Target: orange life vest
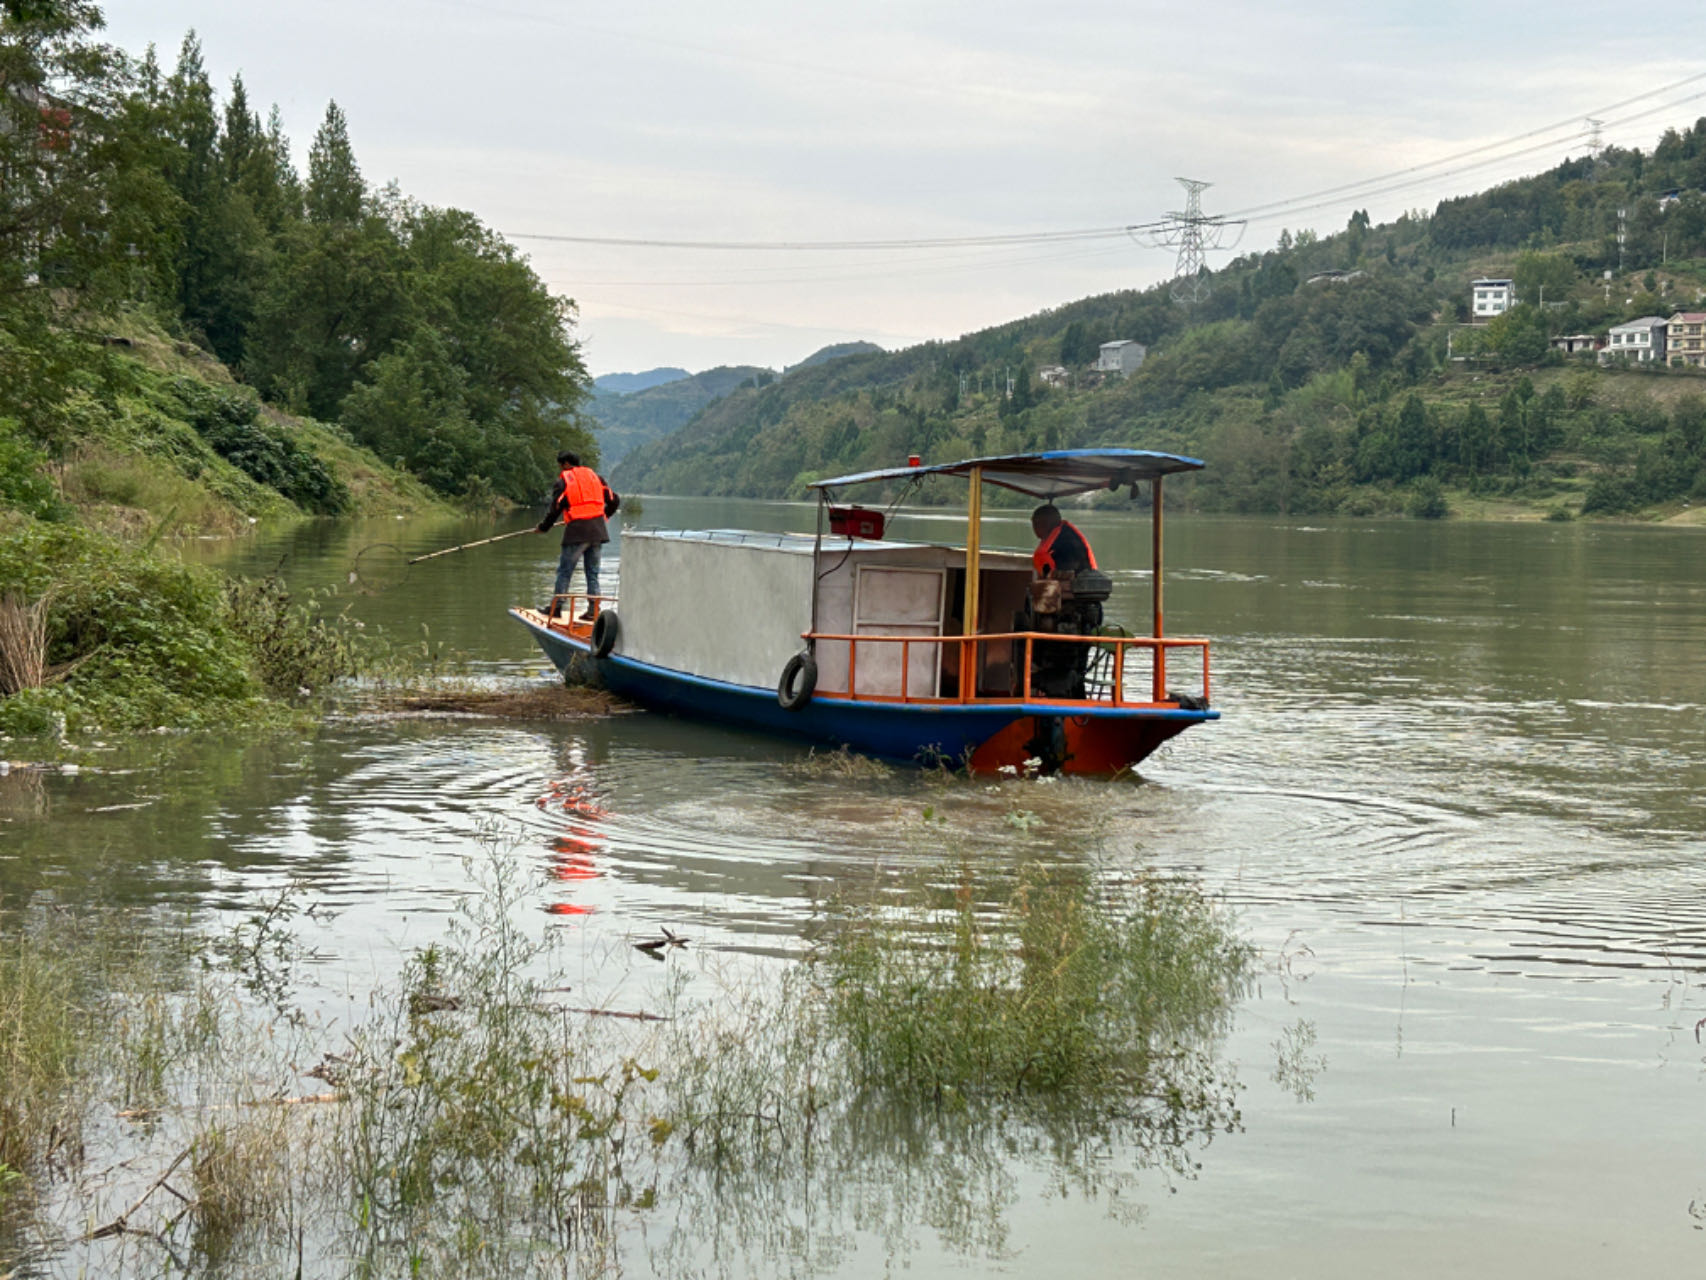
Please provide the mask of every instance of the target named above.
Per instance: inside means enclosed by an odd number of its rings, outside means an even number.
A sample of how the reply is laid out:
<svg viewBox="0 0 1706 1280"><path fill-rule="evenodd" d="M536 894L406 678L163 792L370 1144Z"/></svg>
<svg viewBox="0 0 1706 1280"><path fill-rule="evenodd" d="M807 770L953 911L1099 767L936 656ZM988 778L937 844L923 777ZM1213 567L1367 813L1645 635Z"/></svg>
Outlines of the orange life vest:
<svg viewBox="0 0 1706 1280"><path fill-rule="evenodd" d="M565 521L571 521L603 517L605 513L604 484L596 472L588 467L580 466L563 470L561 477L564 485L563 501Z"/></svg>
<svg viewBox="0 0 1706 1280"><path fill-rule="evenodd" d="M1055 567L1052 551L1054 544L1063 529L1071 529L1077 534L1084 547L1088 562L1088 567L1094 570L1098 567L1091 547L1087 539L1068 522L1062 520L1041 542L1033 553L1033 566L1039 577L1054 573Z"/></svg>

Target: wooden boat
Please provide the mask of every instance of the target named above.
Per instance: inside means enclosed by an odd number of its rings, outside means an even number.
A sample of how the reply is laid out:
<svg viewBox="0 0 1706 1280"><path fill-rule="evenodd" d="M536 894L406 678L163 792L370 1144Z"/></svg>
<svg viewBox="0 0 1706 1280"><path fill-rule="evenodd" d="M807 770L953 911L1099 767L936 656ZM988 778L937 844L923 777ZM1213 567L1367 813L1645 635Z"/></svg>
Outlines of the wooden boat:
<svg viewBox="0 0 1706 1280"><path fill-rule="evenodd" d="M1219 716L1209 705L1209 641L1163 635L1162 488L1164 475L1201 468L1195 459L1135 449L1062 450L870 471L819 481L816 536L723 530L623 532L620 599L572 594L552 601L552 610L512 608L552 662L566 674L575 659L592 661L607 688L645 707L799 738L893 760L961 764L976 769L1108 774L1132 767L1181 730ZM1150 486L1153 531L1152 634L1138 637L1102 624L1101 605L1113 580L1094 572L1037 582L1028 555L984 550L981 539L982 491L987 483L1045 502L1094 491ZM839 490L872 483L911 484L932 476L962 476L970 482L964 547L885 541L882 513L832 505ZM1192 653L1188 678L1192 693L1170 690L1168 658L1181 649Z"/></svg>

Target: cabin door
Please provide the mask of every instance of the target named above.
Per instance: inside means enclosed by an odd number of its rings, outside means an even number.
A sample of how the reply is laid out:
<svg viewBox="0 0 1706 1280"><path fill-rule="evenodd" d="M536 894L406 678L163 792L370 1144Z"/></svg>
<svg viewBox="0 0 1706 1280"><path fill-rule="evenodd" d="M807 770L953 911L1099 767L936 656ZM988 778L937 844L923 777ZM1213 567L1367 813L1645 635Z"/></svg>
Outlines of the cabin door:
<svg viewBox="0 0 1706 1280"><path fill-rule="evenodd" d="M853 635L938 637L942 634L946 575L944 569L906 568L861 564L856 571ZM857 642L855 648L853 695L872 697L937 697L941 664L941 644L924 643L907 646L893 642Z"/></svg>

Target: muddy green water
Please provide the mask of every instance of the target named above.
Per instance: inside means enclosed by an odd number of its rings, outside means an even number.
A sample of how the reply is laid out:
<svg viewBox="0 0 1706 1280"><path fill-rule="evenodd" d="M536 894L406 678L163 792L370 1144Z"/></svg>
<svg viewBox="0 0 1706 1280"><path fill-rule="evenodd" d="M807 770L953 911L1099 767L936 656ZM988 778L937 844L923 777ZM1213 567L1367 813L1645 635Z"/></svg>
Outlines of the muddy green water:
<svg viewBox="0 0 1706 1280"><path fill-rule="evenodd" d="M688 965L796 951L815 899L877 864L904 865L963 842L994 876L1030 857L1107 859L1195 873L1236 908L1245 935L1264 949L1260 989L1243 1006L1225 1050L1245 1085L1243 1132L1216 1139L1196 1180L1147 1182L1142 1214L1134 1223L1020 1174L1019 1202L1004 1211L1010 1255L973 1262L938 1248L928 1230L906 1264L915 1273L1428 1276L1698 1274L1706 1268L1706 534L1639 527L1224 520L1178 515L1168 523L1170 630L1213 637L1218 723L1192 730L1152 760L1138 782L936 787L906 773L873 781L802 775L802 749L749 735L640 714L583 724L439 720L331 724L310 736L156 738L109 754L111 773L0 779L0 894L179 902L217 922L293 876L338 913L306 939L320 951L307 978L335 1006L393 968L398 949L429 937L466 882L461 859L484 824L500 823L546 876L540 927L570 930L588 983L620 958L622 1002L643 1007L657 981L626 959L626 940L667 925L696 939ZM352 561L375 543L413 553L492 531L488 524L326 524L199 554L247 570L278 568L299 587L336 585L368 625L442 642L493 675L539 675L546 667L521 628L503 615L549 593L556 539L528 538L426 563L378 595L348 595ZM1141 629L1146 618L1148 524L1126 515L1084 517L1103 565L1122 568L1112 613ZM650 499L645 523L676 527L809 527L810 508ZM1278 1049L1302 1021L1315 1032L1313 1100L1276 1079ZM902 517L901 537L958 538L946 517ZM391 581L399 554L385 546L364 554L358 577ZM841 1263L849 1274L883 1274L890 1262L873 1244ZM1027 546L1019 516L994 516L993 543ZM605 571L619 582L619 543Z"/></svg>

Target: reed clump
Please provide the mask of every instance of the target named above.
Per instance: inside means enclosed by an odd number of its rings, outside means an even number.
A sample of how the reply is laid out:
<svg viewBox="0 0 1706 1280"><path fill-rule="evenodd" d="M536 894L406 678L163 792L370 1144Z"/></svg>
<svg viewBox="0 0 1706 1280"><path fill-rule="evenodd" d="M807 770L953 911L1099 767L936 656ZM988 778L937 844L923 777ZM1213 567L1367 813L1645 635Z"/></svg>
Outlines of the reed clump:
<svg viewBox="0 0 1706 1280"><path fill-rule="evenodd" d="M8 696L26 689L39 688L47 682L49 672L46 597L27 603L18 596L10 595L0 600L0 696Z"/></svg>

